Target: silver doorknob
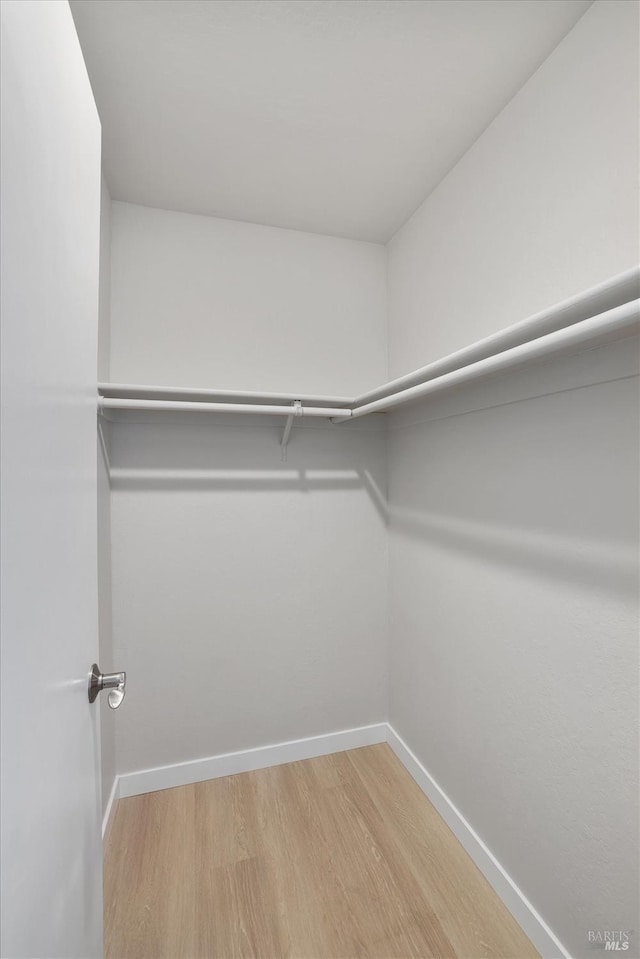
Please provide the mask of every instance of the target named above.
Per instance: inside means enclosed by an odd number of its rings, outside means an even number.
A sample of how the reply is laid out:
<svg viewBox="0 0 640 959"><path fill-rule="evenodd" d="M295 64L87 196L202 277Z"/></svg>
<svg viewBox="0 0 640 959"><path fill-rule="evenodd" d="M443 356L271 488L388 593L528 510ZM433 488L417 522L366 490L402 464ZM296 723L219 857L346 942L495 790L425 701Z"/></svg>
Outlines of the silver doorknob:
<svg viewBox="0 0 640 959"><path fill-rule="evenodd" d="M126 672L119 672L106 674L102 674L97 664L93 663L89 679L88 696L90 704L94 702L100 692L105 689L109 689L108 704L110 708L115 709L120 705L125 696L126 676Z"/></svg>

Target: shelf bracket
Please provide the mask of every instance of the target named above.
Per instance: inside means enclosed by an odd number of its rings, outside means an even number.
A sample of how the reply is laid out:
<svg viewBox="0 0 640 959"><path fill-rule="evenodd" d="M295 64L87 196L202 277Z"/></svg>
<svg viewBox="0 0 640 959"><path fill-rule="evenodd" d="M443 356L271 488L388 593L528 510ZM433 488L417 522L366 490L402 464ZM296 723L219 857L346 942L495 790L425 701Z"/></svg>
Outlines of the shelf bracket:
<svg viewBox="0 0 640 959"><path fill-rule="evenodd" d="M282 460L286 462L287 456L287 448L293 423L294 417L303 415L302 401L296 400L292 404L292 413L287 417L281 440L281 448Z"/></svg>

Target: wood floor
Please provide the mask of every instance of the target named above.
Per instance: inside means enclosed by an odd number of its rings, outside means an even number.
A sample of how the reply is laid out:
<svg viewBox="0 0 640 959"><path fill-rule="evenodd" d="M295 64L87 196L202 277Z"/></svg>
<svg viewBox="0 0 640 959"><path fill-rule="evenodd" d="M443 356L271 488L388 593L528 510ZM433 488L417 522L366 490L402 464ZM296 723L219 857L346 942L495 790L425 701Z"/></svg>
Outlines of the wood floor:
<svg viewBox="0 0 640 959"><path fill-rule="evenodd" d="M354 957L504 957L527 959L538 954L438 814L385 743L310 760L120 800L110 834L105 861L105 943L107 959L195 959L199 957L283 959L350 959Z"/></svg>

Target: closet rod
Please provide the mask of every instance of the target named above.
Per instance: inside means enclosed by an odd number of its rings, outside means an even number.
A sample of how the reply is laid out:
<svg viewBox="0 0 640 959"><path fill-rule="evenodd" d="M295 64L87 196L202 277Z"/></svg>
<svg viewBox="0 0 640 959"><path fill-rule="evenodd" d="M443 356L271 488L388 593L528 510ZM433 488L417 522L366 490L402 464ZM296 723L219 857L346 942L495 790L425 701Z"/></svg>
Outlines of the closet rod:
<svg viewBox="0 0 640 959"><path fill-rule="evenodd" d="M334 396L317 394L258 392L254 391L220 390L200 388L157 386L99 382L98 387L99 394L111 398L165 400L191 402L251 402L257 404L269 404L276 405L298 401L314 406L326 406L334 408L351 407L354 402L354 397Z"/></svg>
<svg viewBox="0 0 640 959"><path fill-rule="evenodd" d="M598 340L611 339L614 334L623 332L637 326L640 316L640 298L603 313L463 367L408 389L402 390L351 411L351 417L339 416L331 420L336 423L377 412L384 412L427 395L489 375L502 372L554 353L565 352L590 342L595 346Z"/></svg>
<svg viewBox="0 0 640 959"><path fill-rule="evenodd" d="M292 416L292 406L288 406L257 404L244 404L170 401L164 400L114 398L98 396L98 410L113 409L167 411L237 413L254 415L258 414L276 416ZM349 418L351 414L350 410L337 408L311 407L305 407L301 405L294 416L307 417L331 417Z"/></svg>
<svg viewBox="0 0 640 959"><path fill-rule="evenodd" d="M373 401L421 384L507 350L589 318L638 298L640 294L640 267L634 267L530 317L429 364L373 389L356 397L350 406L360 407Z"/></svg>

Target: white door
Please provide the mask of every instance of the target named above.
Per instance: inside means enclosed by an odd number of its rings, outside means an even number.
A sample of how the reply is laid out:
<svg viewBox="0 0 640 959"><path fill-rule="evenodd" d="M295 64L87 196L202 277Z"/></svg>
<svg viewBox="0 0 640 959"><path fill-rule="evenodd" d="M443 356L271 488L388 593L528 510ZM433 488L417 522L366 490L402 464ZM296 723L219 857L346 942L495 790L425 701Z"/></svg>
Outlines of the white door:
<svg viewBox="0 0 640 959"><path fill-rule="evenodd" d="M1 95L2 99L2 256L1 295L2 327L2 570L2 640L1 951L3 957L96 957L102 954L102 865L98 803L99 769L98 710L87 698L87 675L97 655L96 432L96 365L99 255L100 125L67 0L8 0L2 3Z"/></svg>

